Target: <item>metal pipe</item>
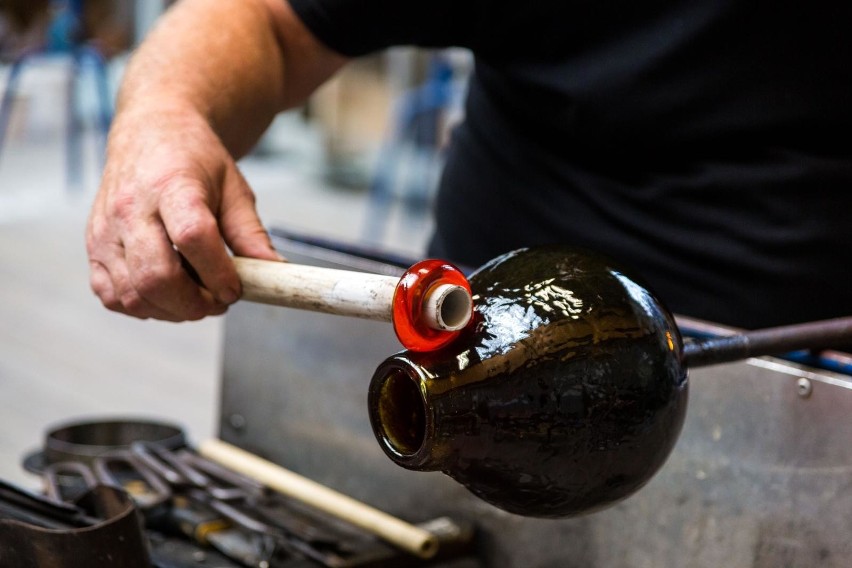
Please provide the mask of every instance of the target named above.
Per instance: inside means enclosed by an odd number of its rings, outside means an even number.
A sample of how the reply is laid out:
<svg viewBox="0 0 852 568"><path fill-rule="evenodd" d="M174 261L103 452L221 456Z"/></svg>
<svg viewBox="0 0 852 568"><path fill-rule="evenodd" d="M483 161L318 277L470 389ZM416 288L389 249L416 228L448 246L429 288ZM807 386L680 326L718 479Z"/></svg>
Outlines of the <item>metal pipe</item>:
<svg viewBox="0 0 852 568"><path fill-rule="evenodd" d="M697 367L740 360L752 357L783 354L792 351L829 348L852 344L852 317L843 317L827 320L762 329L729 336L700 339L684 344L683 358L690 367Z"/></svg>

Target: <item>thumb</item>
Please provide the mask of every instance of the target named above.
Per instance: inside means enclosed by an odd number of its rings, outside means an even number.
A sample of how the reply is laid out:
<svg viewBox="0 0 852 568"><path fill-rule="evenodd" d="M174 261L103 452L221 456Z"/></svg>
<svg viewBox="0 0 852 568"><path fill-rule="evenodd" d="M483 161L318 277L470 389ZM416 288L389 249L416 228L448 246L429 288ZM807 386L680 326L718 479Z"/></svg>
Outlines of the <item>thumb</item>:
<svg viewBox="0 0 852 568"><path fill-rule="evenodd" d="M234 175L224 187L219 217L220 229L226 243L235 255L268 260L283 261L284 259L273 247L271 240L258 215L256 208L255 196L242 175L235 169Z"/></svg>

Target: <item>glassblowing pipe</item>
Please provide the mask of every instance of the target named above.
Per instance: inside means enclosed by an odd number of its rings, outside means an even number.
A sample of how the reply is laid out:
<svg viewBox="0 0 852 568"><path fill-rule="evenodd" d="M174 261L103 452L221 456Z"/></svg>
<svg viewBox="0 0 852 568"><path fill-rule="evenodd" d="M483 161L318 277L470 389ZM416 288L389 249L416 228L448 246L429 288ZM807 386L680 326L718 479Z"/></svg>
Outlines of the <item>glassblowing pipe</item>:
<svg viewBox="0 0 852 568"><path fill-rule="evenodd" d="M449 343L470 321L473 308L469 284L461 271L447 262L432 259L419 262L407 270L401 278L390 276L255 259L236 257L234 262L243 287L242 299L255 302L348 316L392 322L397 336L404 348L420 352L435 350Z"/></svg>
<svg viewBox="0 0 852 568"><path fill-rule="evenodd" d="M852 317L843 317L833 319L786 326L782 326L739 333L735 335L702 339L684 343L683 358L690 368L741 360L747 358L768 355L777 355L793 351L809 349L823 349L852 344Z"/></svg>

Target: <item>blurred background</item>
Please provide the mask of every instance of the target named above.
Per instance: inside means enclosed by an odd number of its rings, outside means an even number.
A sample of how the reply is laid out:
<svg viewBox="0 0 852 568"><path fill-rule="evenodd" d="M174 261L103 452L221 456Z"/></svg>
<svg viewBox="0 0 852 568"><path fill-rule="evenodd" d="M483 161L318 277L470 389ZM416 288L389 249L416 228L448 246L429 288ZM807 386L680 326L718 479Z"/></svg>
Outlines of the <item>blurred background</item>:
<svg viewBox="0 0 852 568"><path fill-rule="evenodd" d="M0 478L29 487L38 481L20 467L25 454L38 448L47 429L66 420L87 417L149 417L181 423L193 441L215 435L223 319L181 324L135 320L106 311L90 291L83 233L87 214L98 185L113 99L128 57L170 2L159 0L0 0L0 272ZM355 62L313 97L305 107L281 115L241 167L256 195L264 224L421 257L430 231L430 202L442 163L441 152L453 123L457 121L471 58L466 52L398 49Z"/></svg>

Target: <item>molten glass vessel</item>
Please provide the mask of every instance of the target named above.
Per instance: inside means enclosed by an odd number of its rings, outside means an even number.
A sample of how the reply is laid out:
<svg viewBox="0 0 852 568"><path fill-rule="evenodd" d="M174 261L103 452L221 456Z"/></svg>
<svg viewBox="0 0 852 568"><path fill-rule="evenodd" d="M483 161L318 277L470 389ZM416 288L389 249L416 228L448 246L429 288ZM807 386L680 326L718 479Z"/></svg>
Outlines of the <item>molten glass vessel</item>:
<svg viewBox="0 0 852 568"><path fill-rule="evenodd" d="M555 246L519 250L494 259L469 277L475 304L474 320L450 345L433 352L404 351L385 360L374 373L369 392L369 413L373 429L384 452L398 465L413 470L445 472L481 498L505 510L528 516L561 517L587 513L613 504L641 488L665 462L677 439L685 417L688 389L686 369L682 360L682 341L670 312L642 285L606 258L576 249Z"/></svg>

